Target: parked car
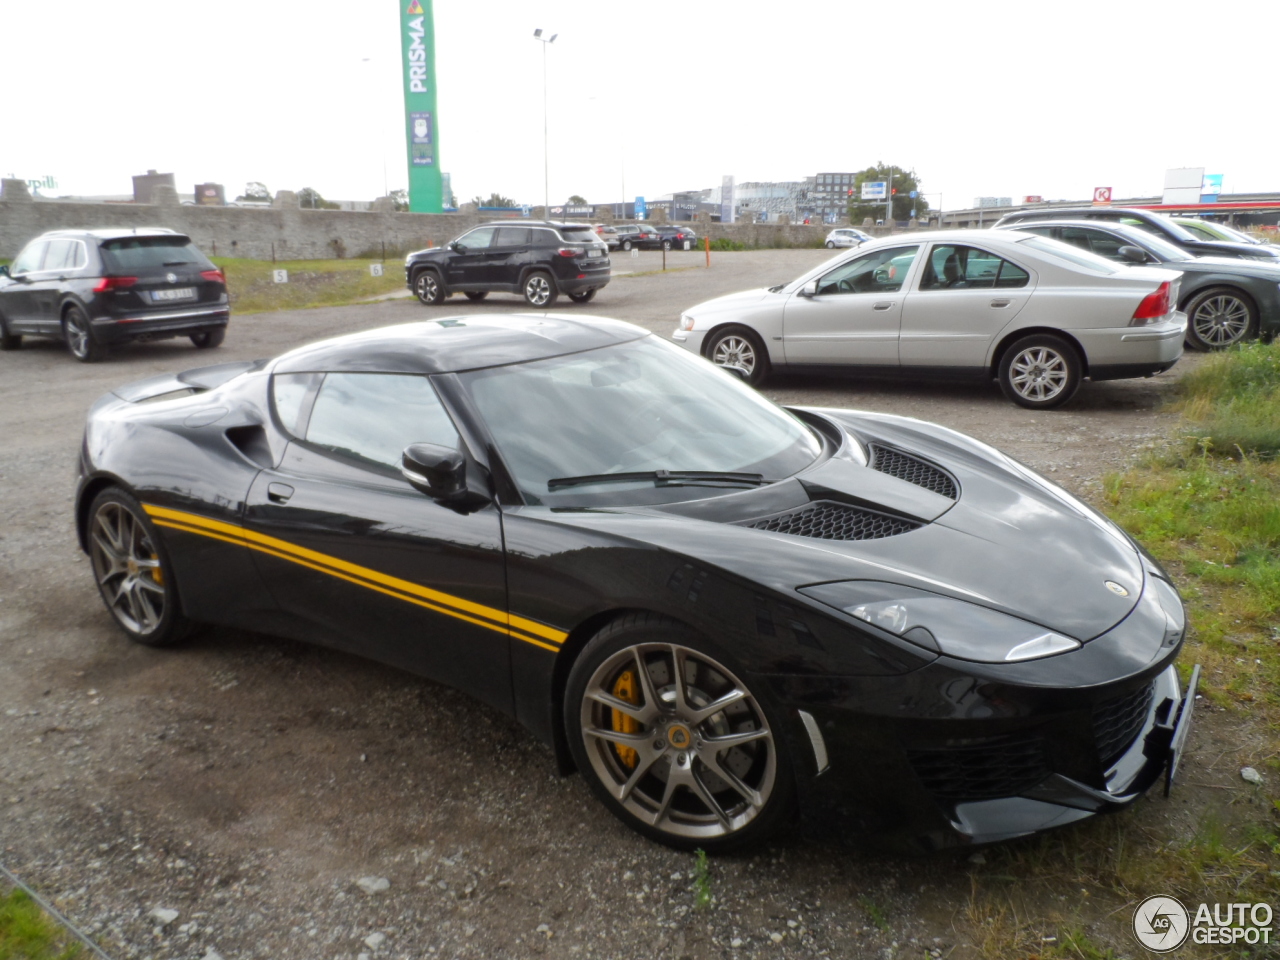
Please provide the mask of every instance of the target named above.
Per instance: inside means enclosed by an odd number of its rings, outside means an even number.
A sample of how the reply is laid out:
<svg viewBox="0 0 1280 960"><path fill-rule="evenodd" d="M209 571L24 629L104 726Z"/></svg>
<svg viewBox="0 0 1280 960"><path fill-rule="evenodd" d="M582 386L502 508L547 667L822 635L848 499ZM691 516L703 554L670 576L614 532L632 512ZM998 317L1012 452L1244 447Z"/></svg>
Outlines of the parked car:
<svg viewBox="0 0 1280 960"><path fill-rule="evenodd" d="M997 380L1010 401L1029 408L1052 408L1069 401L1083 379L1102 380L1154 375L1171 367L1182 353L1187 318L1177 310L1180 275L1176 270L1124 267L1057 241L1016 231L953 230L931 233L927 238L880 238L830 260L787 284L717 298L686 310L673 337L687 349L740 372L756 385L777 367L792 372L925 375Z"/></svg>
<svg viewBox="0 0 1280 960"><path fill-rule="evenodd" d="M1080 206L1060 208L1035 208L1004 215L994 226L1001 227L1034 221L1057 220L1097 220L1121 223L1142 228L1160 236L1194 256L1221 256L1269 261L1280 261L1280 247L1221 241L1204 240L1172 221L1169 217L1138 208Z"/></svg>
<svg viewBox="0 0 1280 960"><path fill-rule="evenodd" d="M49 231L28 243L8 267L0 266L0 350L18 350L25 335L61 339L75 358L85 363L100 361L112 346L130 341L188 336L197 348L215 348L223 342L230 314L225 276L186 236L164 228L119 228L111 229Z"/></svg>
<svg viewBox="0 0 1280 960"><path fill-rule="evenodd" d="M595 229L598 237L605 242L607 246L610 250L617 249L619 245L618 232L613 226L604 224L596 224Z"/></svg>
<svg viewBox="0 0 1280 960"><path fill-rule="evenodd" d="M551 307L562 292L577 304L590 301L611 279L611 265L607 245L588 224L522 220L493 222L476 227L442 247L411 252L405 259L406 284L423 304L438 305L456 291L475 301L484 300L490 292L519 293L533 307Z"/></svg>
<svg viewBox="0 0 1280 960"><path fill-rule="evenodd" d="M665 250L676 249L691 249L698 243L698 238L694 230L690 226L675 224L669 225L659 225L654 228L660 239L660 247Z"/></svg>
<svg viewBox="0 0 1280 960"><path fill-rule="evenodd" d="M1175 770L1195 704L1195 673L1184 692L1175 666L1185 635L1185 609L1168 575L1116 525L1021 464L953 430L894 415L777 407L734 377L629 323L544 314L463 317L360 332L298 348L270 361L233 363L119 387L93 404L81 450L73 519L109 617L138 644L176 643L194 622L260 630L373 658L453 686L512 716L552 750L559 770L577 769L603 805L633 830L667 845L714 852L753 845L802 818L828 839L911 840L914 850L970 846L1033 833L1129 805ZM456 764L472 754L467 739L437 732L431 747ZM509 844L527 839L518 817L494 826ZM616 836L582 825L583 843L616 846ZM496 767L471 774L495 784L509 775Z"/></svg>
<svg viewBox="0 0 1280 960"><path fill-rule="evenodd" d="M873 239L869 234L855 228L834 228L826 237L825 246L830 249L835 248L850 248L858 246Z"/></svg>
<svg viewBox="0 0 1280 960"><path fill-rule="evenodd" d="M617 226L620 247L625 251L629 251L634 248L639 249L659 249L661 245L661 238L655 228L646 224L625 224Z"/></svg>
<svg viewBox="0 0 1280 960"><path fill-rule="evenodd" d="M1123 264L1150 264L1166 266L1183 272L1178 305L1188 316L1187 344L1198 350L1220 349L1261 335L1270 338L1280 331L1280 266L1255 261L1218 257L1192 257L1181 248L1148 231L1122 224L1093 221L1051 221L1043 223L1025 222L1010 228L1054 238Z"/></svg>
<svg viewBox="0 0 1280 960"><path fill-rule="evenodd" d="M1223 224L1208 220L1189 218L1171 217L1172 221L1187 230L1200 239L1212 241L1222 241L1255 245L1262 245L1268 242L1252 235Z"/></svg>

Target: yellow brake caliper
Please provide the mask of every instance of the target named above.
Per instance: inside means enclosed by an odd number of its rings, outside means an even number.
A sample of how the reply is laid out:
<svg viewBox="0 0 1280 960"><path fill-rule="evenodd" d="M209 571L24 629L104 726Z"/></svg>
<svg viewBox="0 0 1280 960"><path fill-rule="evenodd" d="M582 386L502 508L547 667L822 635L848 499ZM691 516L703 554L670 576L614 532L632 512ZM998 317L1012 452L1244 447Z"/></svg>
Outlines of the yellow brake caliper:
<svg viewBox="0 0 1280 960"><path fill-rule="evenodd" d="M635 674L631 670L627 670L618 677L613 687L613 694L627 703L638 704L639 700ZM634 733L639 731L639 722L621 711L612 710L612 729L621 733ZM613 745L620 761L629 768L634 768L638 760L638 753L632 748L616 743Z"/></svg>
<svg viewBox="0 0 1280 960"><path fill-rule="evenodd" d="M159 585L163 586L164 582L162 572L158 564L158 554L152 552L151 557L152 560L157 562L157 565L150 570L153 581Z"/></svg>

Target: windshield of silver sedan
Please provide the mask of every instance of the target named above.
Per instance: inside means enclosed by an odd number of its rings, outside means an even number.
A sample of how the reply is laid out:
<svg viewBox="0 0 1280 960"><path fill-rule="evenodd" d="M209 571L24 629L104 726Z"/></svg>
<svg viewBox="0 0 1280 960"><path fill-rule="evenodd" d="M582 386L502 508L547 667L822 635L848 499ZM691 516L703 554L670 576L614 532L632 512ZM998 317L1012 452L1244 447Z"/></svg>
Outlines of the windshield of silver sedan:
<svg viewBox="0 0 1280 960"><path fill-rule="evenodd" d="M823 444L811 429L727 372L653 336L625 343L551 359L473 371L462 378L528 504L657 503L710 495L789 477L813 463L822 454Z"/></svg>

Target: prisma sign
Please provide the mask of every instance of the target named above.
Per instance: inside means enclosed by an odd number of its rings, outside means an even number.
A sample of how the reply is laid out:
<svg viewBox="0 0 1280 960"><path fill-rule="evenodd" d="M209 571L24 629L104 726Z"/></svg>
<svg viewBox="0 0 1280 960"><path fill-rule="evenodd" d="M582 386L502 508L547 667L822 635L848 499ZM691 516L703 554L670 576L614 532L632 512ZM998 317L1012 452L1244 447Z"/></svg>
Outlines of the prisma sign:
<svg viewBox="0 0 1280 960"><path fill-rule="evenodd" d="M409 182L409 209L413 212L442 212L442 179L439 167L439 142L434 63L434 32L431 0L397 0L400 16L403 60L405 116Z"/></svg>

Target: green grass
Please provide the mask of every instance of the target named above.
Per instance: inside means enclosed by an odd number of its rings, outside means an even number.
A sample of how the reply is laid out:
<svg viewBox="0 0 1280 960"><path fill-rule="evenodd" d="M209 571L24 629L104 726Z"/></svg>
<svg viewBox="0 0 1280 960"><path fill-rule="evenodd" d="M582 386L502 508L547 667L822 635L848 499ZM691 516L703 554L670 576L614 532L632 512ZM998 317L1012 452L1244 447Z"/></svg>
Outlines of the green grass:
<svg viewBox="0 0 1280 960"><path fill-rule="evenodd" d="M1210 357L1180 382L1182 410L1194 443L1217 455L1240 457L1249 453L1269 459L1280 455L1280 344L1251 343Z"/></svg>
<svg viewBox="0 0 1280 960"><path fill-rule="evenodd" d="M38 907L25 892L16 889L0 899L0 960L70 960L81 955L82 945L75 942Z"/></svg>
<svg viewBox="0 0 1280 960"><path fill-rule="evenodd" d="M702 911L711 906L713 899L708 856L704 850L698 848L695 852L695 864L693 874L694 904L695 910Z"/></svg>
<svg viewBox="0 0 1280 960"><path fill-rule="evenodd" d="M402 291L405 287L402 263L396 259L385 262L383 277L372 277L368 267L380 260L314 260L269 262L256 260L216 257L210 259L226 273L232 310L234 315L277 310L346 305L384 294ZM284 284L273 283L274 269L288 269L289 282Z"/></svg>

